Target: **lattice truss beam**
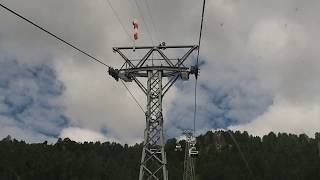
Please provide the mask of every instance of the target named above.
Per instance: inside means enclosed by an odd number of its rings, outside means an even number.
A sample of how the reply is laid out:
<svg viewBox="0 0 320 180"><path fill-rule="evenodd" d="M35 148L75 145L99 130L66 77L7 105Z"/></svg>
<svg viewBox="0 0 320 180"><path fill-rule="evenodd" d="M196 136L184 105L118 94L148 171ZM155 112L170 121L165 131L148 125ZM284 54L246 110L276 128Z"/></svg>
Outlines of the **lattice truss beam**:
<svg viewBox="0 0 320 180"><path fill-rule="evenodd" d="M155 70L162 71L162 77L168 77L169 81L163 86L163 94L165 94L180 76L184 80L189 80L189 74L198 74L198 67L192 66L189 68L184 65L184 63L191 53L199 47L197 45L183 46L170 46L160 45L158 46L152 46L130 47L114 47L113 51L119 54L125 61L120 69L109 68L109 74L117 80L121 79L126 82L130 82L132 81L136 82L143 92L147 95L147 88L138 78L145 77L143 78L148 78L148 71L153 71ZM166 56L164 51L170 49L176 49L180 50L183 49L187 49L187 51L183 56L174 58L169 58ZM126 54L128 50L144 51L147 50L145 55L140 59L129 59ZM153 55L158 55L159 58L153 58L152 59Z"/></svg>

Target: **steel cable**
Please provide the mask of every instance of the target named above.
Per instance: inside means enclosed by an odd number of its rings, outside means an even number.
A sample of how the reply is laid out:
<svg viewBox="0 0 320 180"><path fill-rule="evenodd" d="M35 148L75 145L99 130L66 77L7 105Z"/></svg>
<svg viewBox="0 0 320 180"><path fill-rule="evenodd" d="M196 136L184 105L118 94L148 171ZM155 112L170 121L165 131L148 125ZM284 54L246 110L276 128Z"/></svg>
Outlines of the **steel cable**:
<svg viewBox="0 0 320 180"><path fill-rule="evenodd" d="M0 3L0 6L6 10L12 13L18 17L24 20L34 26L46 33L50 35L58 40L82 53L87 56L91 58L90 59L103 65L107 67L112 67L106 64L101 60L91 55L83 50L82 50L69 42L52 33L39 25L35 23L29 19L23 16L15 11Z"/></svg>

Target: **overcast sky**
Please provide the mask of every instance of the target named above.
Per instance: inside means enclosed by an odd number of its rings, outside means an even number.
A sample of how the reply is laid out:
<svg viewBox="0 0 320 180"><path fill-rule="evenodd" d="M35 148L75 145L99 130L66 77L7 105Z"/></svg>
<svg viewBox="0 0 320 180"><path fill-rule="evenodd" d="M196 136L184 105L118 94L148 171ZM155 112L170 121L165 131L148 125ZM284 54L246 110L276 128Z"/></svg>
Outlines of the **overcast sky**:
<svg viewBox="0 0 320 180"><path fill-rule="evenodd" d="M294 133L305 133L310 136L320 130L320 52L318 42L320 42L320 0L207 0L200 56L201 71L198 83L198 105L197 132L201 133L208 130L221 129L245 130L256 135L264 135L271 131ZM3 9L0 9L0 139L8 135L31 142L49 141L54 143L58 137L68 137L81 142L85 141L108 140L131 144L142 141L145 124L145 116L121 84L108 76L106 68L92 61L83 55L42 32ZM132 46L132 21L135 17L140 23L140 38L135 44L140 45L152 45L164 41L168 45L182 45L197 44L199 31L202 1L188 0L116 0L110 0L114 13L107 0L30 0L26 1L16 0L1 0L1 3L13 9L80 48L101 59L107 64L118 68L123 61L120 56L112 52L113 46ZM166 138L180 136L182 129L193 127L194 85L194 77L186 82L178 81L164 98L165 124ZM135 84L127 84L144 107L146 99ZM193 65L195 60L191 57L187 61ZM129 56L138 57L137 53L132 52Z"/></svg>

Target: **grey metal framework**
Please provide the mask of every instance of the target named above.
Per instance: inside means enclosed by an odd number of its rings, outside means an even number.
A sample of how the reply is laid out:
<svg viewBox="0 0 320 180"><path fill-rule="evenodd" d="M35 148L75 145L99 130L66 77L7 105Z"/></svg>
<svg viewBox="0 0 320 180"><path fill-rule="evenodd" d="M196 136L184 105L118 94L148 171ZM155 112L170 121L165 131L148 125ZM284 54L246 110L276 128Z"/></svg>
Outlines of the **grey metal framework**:
<svg viewBox="0 0 320 180"><path fill-rule="evenodd" d="M166 46L164 42L158 46L125 47L114 47L113 51L119 54L125 61L120 69L109 68L109 74L118 81L120 79L126 82L130 82L134 81L147 96L147 109L145 114L146 118L146 127L144 131L144 140L140 168L139 180L168 180L168 172L166 166L167 162L166 158L166 154L164 150L163 119L162 108L162 100L165 94L176 81L178 79L188 80L190 74L198 75L198 67L186 67L184 63L191 53L199 47L197 45L185 46ZM188 50L179 58L169 59L165 54L165 50L170 49L177 49L180 53L183 49ZM141 59L137 60L129 59L125 54L128 50L139 51L144 51L146 54ZM147 78L146 82L140 78ZM153 55L159 56L153 59Z"/></svg>
<svg viewBox="0 0 320 180"><path fill-rule="evenodd" d="M194 148L196 143L195 138L193 135L192 130L185 130L183 134L186 136L186 143L185 152L184 169L183 180L195 180L195 165L194 167L195 158L192 154L192 148ZM198 153L197 150L196 152Z"/></svg>

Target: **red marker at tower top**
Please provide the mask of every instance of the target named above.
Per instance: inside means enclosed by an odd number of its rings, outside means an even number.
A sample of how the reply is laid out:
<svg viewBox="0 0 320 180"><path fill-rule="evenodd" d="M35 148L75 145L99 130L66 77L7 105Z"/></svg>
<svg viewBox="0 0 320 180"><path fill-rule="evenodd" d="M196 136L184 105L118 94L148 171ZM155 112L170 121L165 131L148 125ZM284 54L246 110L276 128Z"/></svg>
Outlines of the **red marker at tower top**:
<svg viewBox="0 0 320 180"><path fill-rule="evenodd" d="M132 23L133 25L134 30L133 34L134 40L137 40L138 38L138 25L139 27L138 22L135 18Z"/></svg>

